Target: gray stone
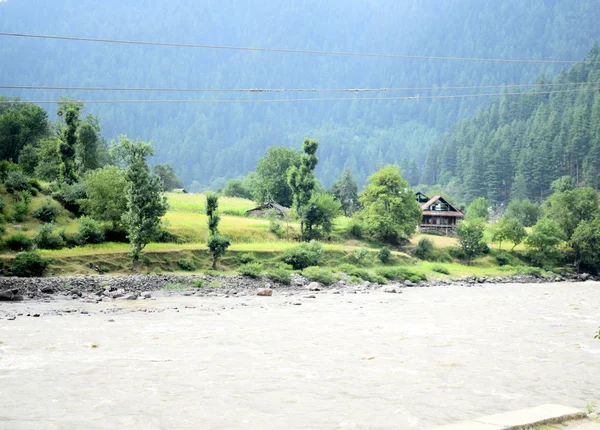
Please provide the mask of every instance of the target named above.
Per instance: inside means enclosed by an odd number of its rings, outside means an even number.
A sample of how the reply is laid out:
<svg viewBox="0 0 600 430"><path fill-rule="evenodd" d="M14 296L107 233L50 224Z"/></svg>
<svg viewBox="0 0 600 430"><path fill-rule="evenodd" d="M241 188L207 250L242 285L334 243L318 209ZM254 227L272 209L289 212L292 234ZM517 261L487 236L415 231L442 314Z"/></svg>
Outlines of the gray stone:
<svg viewBox="0 0 600 430"><path fill-rule="evenodd" d="M0 291L0 301L11 301L13 300L15 295L18 294L18 290L3 290L5 291Z"/></svg>
<svg viewBox="0 0 600 430"><path fill-rule="evenodd" d="M405 286L411 287L415 285L412 281L408 280L405 280L404 283Z"/></svg>
<svg viewBox="0 0 600 430"><path fill-rule="evenodd" d="M320 291L322 286L318 283L316 282L312 282L305 287L305 288L310 291Z"/></svg>
<svg viewBox="0 0 600 430"><path fill-rule="evenodd" d="M141 293L141 297L144 299L148 299L152 297L152 296L151 292L146 291Z"/></svg>
<svg viewBox="0 0 600 430"><path fill-rule="evenodd" d="M123 300L135 300L138 298L138 294L136 293L131 293L124 295L120 298Z"/></svg>
<svg viewBox="0 0 600 430"><path fill-rule="evenodd" d="M261 288L256 291L256 295L259 296L272 296L272 290L269 288Z"/></svg>
<svg viewBox="0 0 600 430"><path fill-rule="evenodd" d="M53 288L49 286L47 286L40 289L41 292L47 294L54 294L54 292L55 292Z"/></svg>
<svg viewBox="0 0 600 430"><path fill-rule="evenodd" d="M400 293L401 291L397 286L393 285L387 285L380 288L379 291L386 293Z"/></svg>

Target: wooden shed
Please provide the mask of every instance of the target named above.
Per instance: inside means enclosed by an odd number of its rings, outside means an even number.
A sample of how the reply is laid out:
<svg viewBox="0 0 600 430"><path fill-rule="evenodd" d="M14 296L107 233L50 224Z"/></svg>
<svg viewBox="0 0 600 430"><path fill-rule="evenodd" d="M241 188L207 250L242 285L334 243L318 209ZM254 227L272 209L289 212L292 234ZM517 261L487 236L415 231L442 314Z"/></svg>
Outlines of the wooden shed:
<svg viewBox="0 0 600 430"><path fill-rule="evenodd" d="M246 211L246 216L259 217L266 217L269 211L273 211L278 219L287 219L289 212L289 208L284 207L277 203L273 201L266 202L267 203L252 209Z"/></svg>
<svg viewBox="0 0 600 430"><path fill-rule="evenodd" d="M424 232L438 232L448 235L456 233L456 229L458 222L464 218L464 213L454 207L441 196L436 196L423 203L420 202L423 213L422 224L421 222L420 230ZM420 199L418 195L416 199Z"/></svg>

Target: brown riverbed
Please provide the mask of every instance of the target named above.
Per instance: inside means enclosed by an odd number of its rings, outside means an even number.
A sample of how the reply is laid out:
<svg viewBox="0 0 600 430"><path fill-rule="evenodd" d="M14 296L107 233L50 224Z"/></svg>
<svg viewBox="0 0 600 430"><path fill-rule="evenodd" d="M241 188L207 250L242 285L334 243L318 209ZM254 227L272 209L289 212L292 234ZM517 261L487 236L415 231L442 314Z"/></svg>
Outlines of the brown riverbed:
<svg viewBox="0 0 600 430"><path fill-rule="evenodd" d="M587 401L600 398L597 376L600 372L600 341L592 339L600 324L600 283L580 283L501 285L407 289L401 294L356 294L303 293L288 297L275 293L273 297L166 297L153 300L88 304L72 301L0 303L3 312L41 315L0 321L0 428L5 429L307 429L375 429L422 428L545 403L560 403L583 408ZM61 314L57 310L76 311Z"/></svg>

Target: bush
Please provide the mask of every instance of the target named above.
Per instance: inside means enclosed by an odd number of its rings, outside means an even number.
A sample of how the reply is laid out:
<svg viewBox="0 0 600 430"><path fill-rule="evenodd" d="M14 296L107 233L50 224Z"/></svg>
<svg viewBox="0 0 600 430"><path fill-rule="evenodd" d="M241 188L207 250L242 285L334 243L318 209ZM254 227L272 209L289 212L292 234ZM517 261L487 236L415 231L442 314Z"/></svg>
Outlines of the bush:
<svg viewBox="0 0 600 430"><path fill-rule="evenodd" d="M60 203L65 208L77 216L83 215L83 211L81 207L80 202L87 197L84 187L82 183L75 183L70 185L63 184L60 188L52 193L52 197Z"/></svg>
<svg viewBox="0 0 600 430"><path fill-rule="evenodd" d="M261 264L254 262L250 262L240 266L238 270L241 275L246 276L253 278L257 278L261 275L263 268Z"/></svg>
<svg viewBox="0 0 600 430"><path fill-rule="evenodd" d="M532 276L537 277L542 277L542 272L540 268L534 267L525 266L521 266L516 269L519 274Z"/></svg>
<svg viewBox="0 0 600 430"><path fill-rule="evenodd" d="M384 264L388 263L390 261L391 255L391 251L386 247L382 248L378 252L377 256L379 260L380 261Z"/></svg>
<svg viewBox="0 0 600 430"><path fill-rule="evenodd" d="M240 261L242 264L251 263L255 262L256 260L254 254L250 253L245 253L240 256Z"/></svg>
<svg viewBox="0 0 600 430"><path fill-rule="evenodd" d="M0 212L3 212L4 208L5 210L6 205L5 201L0 197Z"/></svg>
<svg viewBox="0 0 600 430"><path fill-rule="evenodd" d="M351 235L357 239L361 239L363 236L363 228L361 224L357 222L353 221L348 225L348 230Z"/></svg>
<svg viewBox="0 0 600 430"><path fill-rule="evenodd" d="M45 224L39 229L37 234L34 239L34 242L39 249L48 249L52 250L64 248L65 242L61 236L54 233L52 224Z"/></svg>
<svg viewBox="0 0 600 430"><path fill-rule="evenodd" d="M278 266L280 267L273 268L266 271L265 276L272 281L287 285L291 285L291 272L284 267Z"/></svg>
<svg viewBox="0 0 600 430"><path fill-rule="evenodd" d="M309 243L305 243L299 246L286 250L282 258L285 263L291 265L296 270L302 270L311 266L317 266L322 258L323 252L322 244L316 241L312 241Z"/></svg>
<svg viewBox="0 0 600 430"><path fill-rule="evenodd" d="M447 275L450 275L450 272L446 267L442 266L435 266L431 269L435 272Z"/></svg>
<svg viewBox="0 0 600 430"><path fill-rule="evenodd" d="M55 222L57 217L59 216L60 212L59 208L52 204L51 200L46 200L42 205L32 212L32 216L42 222L46 223L50 223Z"/></svg>
<svg viewBox="0 0 600 430"><path fill-rule="evenodd" d="M496 263L500 266L512 265L512 260L510 256L508 254L504 253L500 253L495 256Z"/></svg>
<svg viewBox="0 0 600 430"><path fill-rule="evenodd" d="M337 270L346 274L350 277L360 278L362 280L367 281L373 283L383 284L387 283L387 280L381 276L368 271L349 264L343 264L339 266L338 265Z"/></svg>
<svg viewBox="0 0 600 430"><path fill-rule="evenodd" d="M193 259L179 259L177 263L179 267L180 268L185 271L193 271L197 270L197 266Z"/></svg>
<svg viewBox="0 0 600 430"><path fill-rule="evenodd" d="M89 244L95 244L103 242L104 236L102 231L98 222L89 217L84 216L79 219L80 224L78 233L77 238L78 243L82 245Z"/></svg>
<svg viewBox="0 0 600 430"><path fill-rule="evenodd" d="M28 214L29 212L29 207L27 202L23 200L20 200L15 203L13 207L13 217L14 221L18 222L22 222Z"/></svg>
<svg viewBox="0 0 600 430"><path fill-rule="evenodd" d="M28 190L29 184L20 170L15 170L7 173L6 178L4 182L7 192L12 193L19 191L23 191Z"/></svg>
<svg viewBox="0 0 600 430"><path fill-rule="evenodd" d="M27 181L29 185L29 188L32 192L33 190L41 192L45 191L44 190L44 189L38 180L34 178L28 178Z"/></svg>
<svg viewBox="0 0 600 430"><path fill-rule="evenodd" d="M424 273L416 272L406 268L395 267L393 268L381 268L376 271L377 274L386 278L390 280L395 280L400 281L409 280L416 283L422 281L426 281L427 277Z"/></svg>
<svg viewBox="0 0 600 430"><path fill-rule="evenodd" d="M105 238L105 241L109 242L113 242L128 243L127 231L123 226L110 224L106 224L102 226L102 231Z"/></svg>
<svg viewBox="0 0 600 430"><path fill-rule="evenodd" d="M430 239L426 238L421 238L417 244L413 252L414 256L422 260L429 260L433 259L435 252L435 247L433 243Z"/></svg>
<svg viewBox="0 0 600 430"><path fill-rule="evenodd" d="M183 240L181 238L164 228L159 228L154 238L154 241L158 243L183 243Z"/></svg>
<svg viewBox="0 0 600 430"><path fill-rule="evenodd" d="M200 279L197 279L193 281L192 286L194 288L202 288L204 285L204 280Z"/></svg>
<svg viewBox="0 0 600 430"><path fill-rule="evenodd" d="M17 232L10 235L4 240L5 245L9 250L14 251L24 251L30 249L32 245L32 240L28 236L21 232Z"/></svg>
<svg viewBox="0 0 600 430"><path fill-rule="evenodd" d="M352 255L351 258L355 263L359 265L363 265L366 258L369 254L369 250L365 248L360 248L362 249L355 250Z"/></svg>
<svg viewBox="0 0 600 430"><path fill-rule="evenodd" d="M12 276L23 277L34 277L41 276L49 264L47 260L42 258L37 252L20 252L11 263L10 269L10 273Z"/></svg>
<svg viewBox="0 0 600 430"><path fill-rule="evenodd" d="M269 232L275 235L276 237L281 238L285 235L281 222L277 219L271 219L269 223L269 227L268 228Z"/></svg>
<svg viewBox="0 0 600 430"><path fill-rule="evenodd" d="M321 283L325 285L330 285L334 283L337 279L334 273L330 269L312 266L306 268L303 272L304 276L311 281Z"/></svg>

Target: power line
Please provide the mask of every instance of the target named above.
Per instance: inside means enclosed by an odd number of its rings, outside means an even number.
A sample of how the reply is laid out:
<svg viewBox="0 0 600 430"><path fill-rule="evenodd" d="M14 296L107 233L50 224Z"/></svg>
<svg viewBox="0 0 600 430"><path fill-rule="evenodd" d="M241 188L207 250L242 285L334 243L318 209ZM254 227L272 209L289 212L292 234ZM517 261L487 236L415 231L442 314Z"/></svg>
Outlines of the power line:
<svg viewBox="0 0 600 430"><path fill-rule="evenodd" d="M490 58L464 57L438 56L414 55L407 55L384 53L373 53L342 51L331 51L309 50L276 48L250 47L223 45L197 44L164 42L156 42L128 40L64 36L0 32L0 36L61 40L93 42L136 45L191 48L202 49L229 50L283 53L310 54L337 56L373 57L407 59L426 60L464 61L479 62L512 63L534 63L557 64L572 64L584 62L591 63L600 63L600 61L554 60L532 59L512 59Z"/></svg>
<svg viewBox="0 0 600 430"><path fill-rule="evenodd" d="M478 97L514 96L518 95L522 96L565 93L571 93L581 91L588 91L591 89L576 89L574 90L566 90L539 92L523 92L501 93L475 94L450 95L440 96L421 96L395 97L345 97L323 98L283 99L250 99L246 100L240 99L220 100L216 99L212 100L194 99L185 100L169 99L137 99L129 100L125 99L119 100L79 100L83 103L88 104L127 103L180 103L193 104L198 103L202 104L215 103L242 103L246 104L257 103L286 103L299 102L322 101L392 101L411 100L416 101L420 100L447 99ZM35 104L53 104L61 102L61 100L48 101L44 100L35 101L29 100L5 100L0 103ZM599 90L596 87L594 91Z"/></svg>
<svg viewBox="0 0 600 430"><path fill-rule="evenodd" d="M527 84L488 85L468 86L432 87L414 87L351 88L342 89L294 88L289 89L285 88L263 88L229 89L189 88L166 88L162 87L150 88L97 87L46 86L24 86L0 85L0 89L39 90L84 91L121 91L136 92L140 91L161 92L215 92L248 93L275 93L298 92L312 92L317 93L346 92L353 93L376 92L409 91L435 91L458 90L508 88L547 87L578 86L600 84L600 80L595 82L559 83L538 84L540 83Z"/></svg>

